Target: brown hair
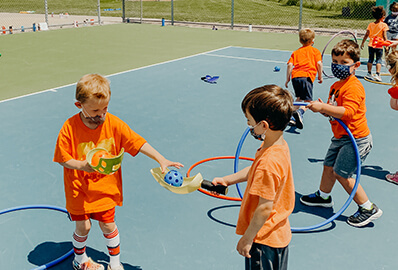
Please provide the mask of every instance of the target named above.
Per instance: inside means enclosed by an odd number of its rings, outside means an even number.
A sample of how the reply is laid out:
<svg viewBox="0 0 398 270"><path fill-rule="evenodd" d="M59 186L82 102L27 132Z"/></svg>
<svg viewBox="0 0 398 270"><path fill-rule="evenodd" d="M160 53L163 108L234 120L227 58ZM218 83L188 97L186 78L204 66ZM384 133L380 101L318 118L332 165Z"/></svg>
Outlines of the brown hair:
<svg viewBox="0 0 398 270"><path fill-rule="evenodd" d="M391 76L391 81L394 85L398 84L398 63L398 51L393 51L387 55L386 58L386 63L388 67L390 74L391 72L392 78Z"/></svg>
<svg viewBox="0 0 398 270"><path fill-rule="evenodd" d="M109 80L102 76L98 74L87 74L82 77L77 83L76 88L76 94L75 96L76 100L82 103L86 102L89 98L105 99L110 98L111 94L110 88L110 84Z"/></svg>
<svg viewBox="0 0 398 270"><path fill-rule="evenodd" d="M290 92L276 85L264 85L264 86L256 88L249 92L244 98L241 104L242 109L245 114L247 110L257 123L263 120L267 121L271 130L284 130L288 124L292 115L293 109L293 98Z"/></svg>
<svg viewBox="0 0 398 270"><path fill-rule="evenodd" d="M358 44L352 40L346 39L344 39L336 44L333 48L332 51L332 55L339 56L344 55L346 52L354 62L356 62L360 61L360 50Z"/></svg>
<svg viewBox="0 0 398 270"><path fill-rule="evenodd" d="M299 39L301 44L306 45L310 44L315 38L315 33L312 29L306 28L299 30Z"/></svg>
<svg viewBox="0 0 398 270"><path fill-rule="evenodd" d="M375 18L373 19L379 20L387 15L386 14L386 13L383 6L373 6L371 10L372 14L372 16Z"/></svg>

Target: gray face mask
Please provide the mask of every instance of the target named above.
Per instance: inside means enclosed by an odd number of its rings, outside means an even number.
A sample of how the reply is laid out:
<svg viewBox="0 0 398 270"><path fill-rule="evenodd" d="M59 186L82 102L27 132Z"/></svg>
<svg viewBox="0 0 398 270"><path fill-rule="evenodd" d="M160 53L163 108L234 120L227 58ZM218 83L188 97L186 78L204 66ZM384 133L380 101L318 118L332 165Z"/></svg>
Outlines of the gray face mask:
<svg viewBox="0 0 398 270"><path fill-rule="evenodd" d="M264 141L265 137L266 131L262 134L257 134L254 132L254 128L258 125L260 124L260 122L258 123L254 126L249 126L250 132L251 135L256 139L262 141Z"/></svg>
<svg viewBox="0 0 398 270"><path fill-rule="evenodd" d="M95 117L90 116L87 112L87 110L85 114L85 110L83 106L84 105L81 105L82 109L81 111L83 115L85 118L86 119L92 122L97 125L100 125L104 123L106 116L106 114L103 116L96 115ZM88 116L86 116L86 113L87 113Z"/></svg>

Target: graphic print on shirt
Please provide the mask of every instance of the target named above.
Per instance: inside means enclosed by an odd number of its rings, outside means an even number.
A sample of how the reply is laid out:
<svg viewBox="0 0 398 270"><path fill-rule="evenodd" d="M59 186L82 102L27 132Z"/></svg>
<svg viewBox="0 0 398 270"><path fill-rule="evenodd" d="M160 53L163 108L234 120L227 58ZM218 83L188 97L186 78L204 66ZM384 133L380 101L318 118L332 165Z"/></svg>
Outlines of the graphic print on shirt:
<svg viewBox="0 0 398 270"><path fill-rule="evenodd" d="M86 158L86 154L90 151L95 148L103 148L112 154L112 149L115 149L115 141L113 137L112 138L106 139L103 140L98 143L97 146L92 141L88 142L85 142L81 143L77 146L78 160L85 160Z"/></svg>

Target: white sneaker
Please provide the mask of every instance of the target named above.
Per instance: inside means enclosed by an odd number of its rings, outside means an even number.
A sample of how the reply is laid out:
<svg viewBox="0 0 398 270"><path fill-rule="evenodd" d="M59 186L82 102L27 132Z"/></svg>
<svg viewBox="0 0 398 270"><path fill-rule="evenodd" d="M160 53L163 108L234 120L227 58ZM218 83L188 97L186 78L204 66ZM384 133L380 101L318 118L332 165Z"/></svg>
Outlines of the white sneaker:
<svg viewBox="0 0 398 270"><path fill-rule="evenodd" d="M366 79L373 80L374 78L372 74L370 73L368 73L365 77Z"/></svg>
<svg viewBox="0 0 398 270"><path fill-rule="evenodd" d="M121 263L119 266L112 268L111 267L108 263L108 265L107 270L124 270L123 266Z"/></svg>
<svg viewBox="0 0 398 270"><path fill-rule="evenodd" d="M374 80L380 82L382 82L381 76L376 74L374 74L372 75Z"/></svg>
<svg viewBox="0 0 398 270"><path fill-rule="evenodd" d="M73 267L74 270L104 270L104 266L95 262L90 258L89 259L87 262L80 264L74 260L72 263Z"/></svg>

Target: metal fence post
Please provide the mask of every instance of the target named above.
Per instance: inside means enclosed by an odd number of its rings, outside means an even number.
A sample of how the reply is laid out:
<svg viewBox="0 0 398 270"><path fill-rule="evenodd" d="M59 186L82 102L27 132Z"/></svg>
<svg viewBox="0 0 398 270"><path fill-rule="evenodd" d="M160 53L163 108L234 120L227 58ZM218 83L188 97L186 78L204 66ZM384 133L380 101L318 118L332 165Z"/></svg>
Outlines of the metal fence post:
<svg viewBox="0 0 398 270"><path fill-rule="evenodd" d="M171 25L174 25L174 6L173 2L175 1L171 0Z"/></svg>
<svg viewBox="0 0 398 270"><path fill-rule="evenodd" d="M125 0L122 0L122 21L125 22L126 22L125 13Z"/></svg>
<svg viewBox="0 0 398 270"><path fill-rule="evenodd" d="M299 29L297 30L301 30L302 26L302 16L303 4L303 0L300 0L300 4L299 19Z"/></svg>
<svg viewBox="0 0 398 270"><path fill-rule="evenodd" d="M97 6L98 20L98 24L101 25L101 15L100 4L100 0L97 1Z"/></svg>
<svg viewBox="0 0 398 270"><path fill-rule="evenodd" d="M233 29L234 25L234 0L231 0L231 29Z"/></svg>
<svg viewBox="0 0 398 270"><path fill-rule="evenodd" d="M49 25L48 20L48 7L47 0L44 1L45 9L45 21L47 25Z"/></svg>

